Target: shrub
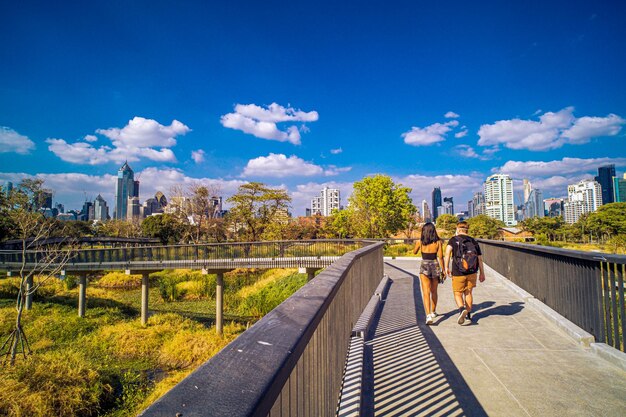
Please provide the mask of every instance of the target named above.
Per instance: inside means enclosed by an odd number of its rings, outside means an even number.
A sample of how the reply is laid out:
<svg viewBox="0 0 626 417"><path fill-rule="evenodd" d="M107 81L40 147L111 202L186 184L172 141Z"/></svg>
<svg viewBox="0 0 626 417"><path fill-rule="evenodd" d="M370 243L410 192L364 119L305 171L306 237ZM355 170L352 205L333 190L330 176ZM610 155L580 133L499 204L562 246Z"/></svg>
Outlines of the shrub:
<svg viewBox="0 0 626 417"><path fill-rule="evenodd" d="M307 282L307 278L305 274L293 273L262 286L257 290L248 294L241 301L238 307L238 312L243 315L258 317L262 317L281 303Z"/></svg>
<svg viewBox="0 0 626 417"><path fill-rule="evenodd" d="M97 285L101 287L112 288L133 288L141 286L141 275L128 275L123 272L109 272L103 276L97 281Z"/></svg>

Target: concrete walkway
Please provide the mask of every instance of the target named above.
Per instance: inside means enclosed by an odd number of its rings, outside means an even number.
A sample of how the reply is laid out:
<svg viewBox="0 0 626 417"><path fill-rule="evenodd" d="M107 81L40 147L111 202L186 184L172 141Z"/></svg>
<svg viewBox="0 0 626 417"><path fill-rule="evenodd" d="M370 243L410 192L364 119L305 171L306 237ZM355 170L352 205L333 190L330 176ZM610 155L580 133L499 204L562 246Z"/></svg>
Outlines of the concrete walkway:
<svg viewBox="0 0 626 417"><path fill-rule="evenodd" d="M393 280L383 307L366 345L365 392L364 414L386 416L440 415L501 416L626 416L626 372L603 360L578 345L562 331L530 307L493 276L487 275L487 280L475 289L473 325L457 325L457 309L453 300L450 279L440 286L437 311L440 315L432 326L426 326L417 275L419 260L396 260L386 263L385 271Z"/></svg>

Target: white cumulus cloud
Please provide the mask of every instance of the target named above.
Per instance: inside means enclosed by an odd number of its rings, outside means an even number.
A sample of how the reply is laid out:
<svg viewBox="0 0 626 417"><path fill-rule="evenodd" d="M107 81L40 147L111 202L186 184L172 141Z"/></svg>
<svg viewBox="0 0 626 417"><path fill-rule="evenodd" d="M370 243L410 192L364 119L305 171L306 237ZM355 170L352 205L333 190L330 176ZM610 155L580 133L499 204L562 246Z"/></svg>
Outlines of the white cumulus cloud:
<svg viewBox="0 0 626 417"><path fill-rule="evenodd" d="M466 129L459 132L455 133L455 138L461 138L465 137L468 133L468 130Z"/></svg>
<svg viewBox="0 0 626 417"><path fill-rule="evenodd" d="M257 158L249 160L241 176L244 177L271 177L280 178L298 176L333 176L350 170L350 167L339 168L332 165L327 167L326 169L321 166L306 161L294 155L288 157L283 154L277 154L271 153L267 156L261 156Z"/></svg>
<svg viewBox="0 0 626 417"><path fill-rule="evenodd" d="M483 155L479 155L471 146L467 145L459 145L454 148L455 150L460 156L468 158L474 158L484 160L489 159Z"/></svg>
<svg viewBox="0 0 626 417"><path fill-rule="evenodd" d="M570 158L566 157L560 160L546 161L507 161L503 166L492 169L492 172L499 172L511 175L513 177L523 178L534 177L542 177L580 173L597 173L597 168L602 165L609 164L614 164L619 167L626 167L626 158L590 158L586 159L580 158Z"/></svg>
<svg viewBox="0 0 626 417"><path fill-rule="evenodd" d="M343 152L342 148L341 147L336 149L331 149L330 152L332 154L339 154Z"/></svg>
<svg viewBox="0 0 626 417"><path fill-rule="evenodd" d="M20 154L28 154L32 150L36 148L34 142L27 137L20 134L14 130L7 127L0 127L0 153L14 152Z"/></svg>
<svg viewBox="0 0 626 417"><path fill-rule="evenodd" d="M454 127L458 126L458 121L452 120L445 123L435 123L424 128L414 127L409 131L402 134L405 143L414 146L425 146L434 144L440 142L445 141L446 134L451 131Z"/></svg>
<svg viewBox="0 0 626 417"><path fill-rule="evenodd" d="M104 136L111 140L111 146L105 145L98 147L92 145L98 138L92 134L85 137L86 142L69 143L63 139L50 138L45 141L49 144L48 149L64 161L81 164L97 165L110 162L121 163L127 160L133 162L144 158L159 162L176 162L176 157L170 148L176 145L176 137L188 133L191 129L175 119L169 126L162 125L154 120L141 117L135 117L122 128L97 129L96 133Z"/></svg>
<svg viewBox="0 0 626 417"><path fill-rule="evenodd" d="M446 118L458 118L460 117L459 114L456 113L452 111L448 111L444 116Z"/></svg>
<svg viewBox="0 0 626 417"><path fill-rule="evenodd" d="M626 121L615 114L611 114L606 117L585 117L577 118L573 115L574 107L568 107L557 112L547 112L541 115L538 121L517 119L501 120L491 124L482 125L478 132L479 137L478 146L496 146L501 144L508 148L517 150L524 149L536 151L544 151L559 148L566 144L580 144L587 143L594 137L617 135Z"/></svg>
<svg viewBox="0 0 626 417"><path fill-rule="evenodd" d="M195 163L197 164L201 163L205 161L205 151L201 149L193 151L192 150L191 156Z"/></svg>
<svg viewBox="0 0 626 417"><path fill-rule="evenodd" d="M220 121L224 127L242 131L253 136L264 139L291 143L297 145L301 144L301 138L300 131L307 132L308 128L303 124L300 129L294 125L289 126L282 130L277 125L277 123L292 122L313 122L318 120L319 116L316 111L306 112L289 107L284 107L276 103L272 103L266 108L253 104L244 105L240 104L235 105L234 112L222 116Z"/></svg>

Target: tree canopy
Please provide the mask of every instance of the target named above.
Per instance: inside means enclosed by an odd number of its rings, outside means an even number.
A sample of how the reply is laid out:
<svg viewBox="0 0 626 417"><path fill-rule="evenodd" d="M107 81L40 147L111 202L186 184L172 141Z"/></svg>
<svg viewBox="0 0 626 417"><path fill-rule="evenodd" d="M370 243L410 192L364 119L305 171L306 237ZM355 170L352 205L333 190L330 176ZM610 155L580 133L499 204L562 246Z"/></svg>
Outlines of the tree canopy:
<svg viewBox="0 0 626 417"><path fill-rule="evenodd" d="M409 195L411 189L400 184L395 184L389 176L383 175L368 176L354 183L354 190L349 199L347 214L350 220L350 226L355 237L383 238L392 235L405 228L410 215L412 215L417 211Z"/></svg>
<svg viewBox="0 0 626 417"><path fill-rule="evenodd" d="M287 215L291 198L283 188L272 188L260 182L251 182L242 185L238 188L238 192L227 200L233 205L229 212L228 219L231 227L239 238L245 241L255 241L259 240L268 227L274 222L280 221L280 218Z"/></svg>
<svg viewBox="0 0 626 417"><path fill-rule="evenodd" d="M442 214L437 217L436 221L436 225L437 229L442 230L445 238L454 235L458 221L457 217L453 215L449 214Z"/></svg>
<svg viewBox="0 0 626 417"><path fill-rule="evenodd" d="M495 238L498 232L498 229L505 226L504 222L490 217L486 215L479 215L468 219L469 229L468 233L472 236L478 238L492 239Z"/></svg>

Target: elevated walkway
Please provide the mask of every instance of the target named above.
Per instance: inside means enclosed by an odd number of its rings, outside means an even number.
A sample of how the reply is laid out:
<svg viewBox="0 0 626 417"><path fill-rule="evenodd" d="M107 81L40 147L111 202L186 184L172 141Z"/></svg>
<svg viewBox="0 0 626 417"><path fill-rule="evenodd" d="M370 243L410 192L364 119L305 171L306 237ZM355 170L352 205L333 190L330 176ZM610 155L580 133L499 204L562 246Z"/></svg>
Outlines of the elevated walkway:
<svg viewBox="0 0 626 417"><path fill-rule="evenodd" d="M392 280L385 303L373 326L365 348L363 415L398 416L440 415L501 416L626 416L626 372L592 353L529 305L491 272L474 291L473 325L457 325L457 309L453 299L450 280L439 286L438 316L433 326L426 326L418 276L419 260L392 260L385 263L385 272Z"/></svg>

